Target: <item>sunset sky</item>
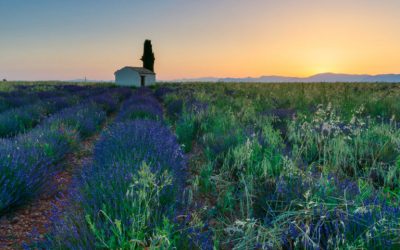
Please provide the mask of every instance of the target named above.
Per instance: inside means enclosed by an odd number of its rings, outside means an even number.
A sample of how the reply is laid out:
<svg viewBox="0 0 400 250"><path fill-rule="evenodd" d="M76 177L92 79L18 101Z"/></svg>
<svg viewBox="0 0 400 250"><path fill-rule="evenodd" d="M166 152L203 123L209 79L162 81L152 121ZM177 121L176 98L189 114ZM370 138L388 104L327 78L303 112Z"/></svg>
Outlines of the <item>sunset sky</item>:
<svg viewBox="0 0 400 250"><path fill-rule="evenodd" d="M218 77L239 77L267 75L306 76L322 72L378 74L383 73L400 73L400 0L337 0L333 1L289 0L121 0L0 0L0 77L12 80L67 80L85 77L98 80L112 80L114 71L126 65L140 66L144 40L151 38L156 58L155 68L159 79L166 80L185 78L213 76Z"/></svg>

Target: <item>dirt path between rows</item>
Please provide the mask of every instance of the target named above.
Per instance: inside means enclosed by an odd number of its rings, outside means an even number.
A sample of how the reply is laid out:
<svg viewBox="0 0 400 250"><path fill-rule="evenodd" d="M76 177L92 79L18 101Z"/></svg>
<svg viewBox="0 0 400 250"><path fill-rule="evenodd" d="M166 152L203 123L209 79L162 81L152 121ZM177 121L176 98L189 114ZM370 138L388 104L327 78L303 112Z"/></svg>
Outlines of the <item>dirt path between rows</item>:
<svg viewBox="0 0 400 250"><path fill-rule="evenodd" d="M55 206L62 211L62 206L68 198L67 194L73 177L84 166L91 161L93 153L94 146L99 137L102 130L106 127L114 120L114 116L110 116L107 120L98 133L79 143L79 148L73 152L66 155L65 159L63 160L64 170L55 176L53 184L49 184L52 188L51 192L43 194L37 199L11 213L0 218L0 249L4 250L15 249L22 249L22 243L29 243L32 238L32 231L40 238L44 238L44 234L48 232L48 226L50 223L51 214Z"/></svg>

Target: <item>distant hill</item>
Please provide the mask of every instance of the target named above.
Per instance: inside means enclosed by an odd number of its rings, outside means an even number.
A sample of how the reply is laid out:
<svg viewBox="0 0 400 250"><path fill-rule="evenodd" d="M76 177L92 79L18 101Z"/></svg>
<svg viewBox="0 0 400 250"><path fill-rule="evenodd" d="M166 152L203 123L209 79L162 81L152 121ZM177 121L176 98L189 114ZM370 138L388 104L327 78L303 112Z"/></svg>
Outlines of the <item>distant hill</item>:
<svg viewBox="0 0 400 250"><path fill-rule="evenodd" d="M267 82L265 83L272 82L400 82L400 74L385 74L375 75L359 74L361 75L353 74L347 74L325 73L318 74L308 77L300 78L302 77L295 77L273 76L263 76L255 78L250 77L242 78L226 78L206 77L202 78L182 79L174 80L180 82Z"/></svg>

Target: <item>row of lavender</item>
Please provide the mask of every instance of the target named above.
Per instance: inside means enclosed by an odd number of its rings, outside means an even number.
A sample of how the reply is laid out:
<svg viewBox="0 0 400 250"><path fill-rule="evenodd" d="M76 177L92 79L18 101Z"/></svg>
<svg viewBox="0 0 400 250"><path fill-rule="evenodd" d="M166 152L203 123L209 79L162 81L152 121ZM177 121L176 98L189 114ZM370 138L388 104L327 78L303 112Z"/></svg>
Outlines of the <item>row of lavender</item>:
<svg viewBox="0 0 400 250"><path fill-rule="evenodd" d="M20 133L25 132L39 124L44 119L48 116L62 109L76 104L81 100L90 96L99 95L107 89L101 88L90 89L84 88L73 88L73 89L46 91L40 95L36 94L25 95L21 93L22 97L14 96L18 93L1 93L4 94L10 95L9 99L19 98L29 102L23 106L17 105L6 110L0 113L0 136L1 138L14 136Z"/></svg>
<svg viewBox="0 0 400 250"><path fill-rule="evenodd" d="M13 90L0 92L0 112L3 112L7 110L33 104L39 102L70 95L88 96L94 93L105 89L105 87L95 86L62 85L31 85L33 86L16 85Z"/></svg>
<svg viewBox="0 0 400 250"><path fill-rule="evenodd" d="M179 239L175 218L182 203L182 191L185 185L186 174L186 163L181 149L175 137L163 121L163 114L162 107L149 90L141 89L123 104L115 123L104 131L99 141L95 147L93 163L84 169L80 176L75 180L77 188L70 193L73 201L68 211L56 216L52 233L41 248L52 249L132 249L149 247L153 249L165 249L185 243Z"/></svg>
<svg viewBox="0 0 400 250"><path fill-rule="evenodd" d="M94 91L95 96L88 96L85 102L69 108L64 109L43 121L39 126L27 133L16 137L12 139L0 139L0 216L14 208L25 203L41 194L48 186L49 182L52 178L60 170L59 161L78 144L81 140L97 131L106 118L107 112L111 112L116 109L119 101L125 97L130 93L123 90L115 90L99 95Z"/></svg>

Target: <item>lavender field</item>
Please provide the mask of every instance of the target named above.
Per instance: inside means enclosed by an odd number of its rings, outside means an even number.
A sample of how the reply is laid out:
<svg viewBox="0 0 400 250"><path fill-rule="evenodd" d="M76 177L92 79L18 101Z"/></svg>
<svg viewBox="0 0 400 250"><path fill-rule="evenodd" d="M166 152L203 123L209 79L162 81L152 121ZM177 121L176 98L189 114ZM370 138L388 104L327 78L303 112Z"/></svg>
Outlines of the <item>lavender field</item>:
<svg viewBox="0 0 400 250"><path fill-rule="evenodd" d="M104 84L14 83L6 82L0 88L0 249L400 249L400 84L348 83L266 84L256 83L211 83L159 84L150 88L127 88Z"/></svg>

